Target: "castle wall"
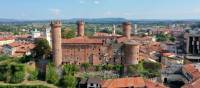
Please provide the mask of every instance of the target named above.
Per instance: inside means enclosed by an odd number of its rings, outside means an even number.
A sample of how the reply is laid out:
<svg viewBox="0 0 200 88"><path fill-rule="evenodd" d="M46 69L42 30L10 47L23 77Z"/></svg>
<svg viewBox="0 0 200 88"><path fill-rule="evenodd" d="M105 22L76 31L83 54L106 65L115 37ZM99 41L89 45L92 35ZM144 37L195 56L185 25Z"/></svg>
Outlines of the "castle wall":
<svg viewBox="0 0 200 88"><path fill-rule="evenodd" d="M85 63L86 63L86 62L94 65L101 64L100 55L101 51L101 47L103 46L96 44L91 45L89 44L63 44L62 47L63 51L62 49L63 55L63 63L67 63L81 65L79 64Z"/></svg>
<svg viewBox="0 0 200 88"><path fill-rule="evenodd" d="M125 64L129 65L138 64L139 58L139 45L135 44L125 44L124 50L125 60Z"/></svg>

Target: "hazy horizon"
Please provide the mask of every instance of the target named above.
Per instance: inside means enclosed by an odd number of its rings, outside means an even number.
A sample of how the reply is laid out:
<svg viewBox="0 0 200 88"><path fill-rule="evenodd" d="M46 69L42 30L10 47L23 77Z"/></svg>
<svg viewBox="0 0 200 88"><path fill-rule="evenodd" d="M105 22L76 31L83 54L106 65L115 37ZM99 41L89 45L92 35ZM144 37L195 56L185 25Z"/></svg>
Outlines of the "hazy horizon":
<svg viewBox="0 0 200 88"><path fill-rule="evenodd" d="M160 20L165 19L173 20L192 19L200 19L200 0L69 0L36 0L2 0L0 4L0 10L2 13L0 14L0 18L12 19L29 20L39 20L60 19L85 18L124 18L133 20L142 19L156 19Z"/></svg>

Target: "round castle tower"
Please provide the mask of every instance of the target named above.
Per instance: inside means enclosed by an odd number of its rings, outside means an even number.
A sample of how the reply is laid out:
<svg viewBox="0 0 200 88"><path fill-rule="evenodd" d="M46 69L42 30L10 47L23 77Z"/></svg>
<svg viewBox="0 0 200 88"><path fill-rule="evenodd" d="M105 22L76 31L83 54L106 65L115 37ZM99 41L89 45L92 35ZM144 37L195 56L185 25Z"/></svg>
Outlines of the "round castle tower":
<svg viewBox="0 0 200 88"><path fill-rule="evenodd" d="M131 37L131 31L132 27L131 22L123 22L122 26L123 28L123 36L127 37L129 40Z"/></svg>
<svg viewBox="0 0 200 88"><path fill-rule="evenodd" d="M125 57L125 64L127 65L131 65L138 64L139 60L139 50L140 46L137 42L133 41L129 41L125 43L124 53Z"/></svg>
<svg viewBox="0 0 200 88"><path fill-rule="evenodd" d="M53 56L53 61L55 66L58 67L62 64L62 55L61 40L61 28L62 24L61 21L52 21L50 25L51 26L52 34L52 42Z"/></svg>
<svg viewBox="0 0 200 88"><path fill-rule="evenodd" d="M80 36L84 36L84 22L82 20L78 20L80 21L77 21L77 35Z"/></svg>

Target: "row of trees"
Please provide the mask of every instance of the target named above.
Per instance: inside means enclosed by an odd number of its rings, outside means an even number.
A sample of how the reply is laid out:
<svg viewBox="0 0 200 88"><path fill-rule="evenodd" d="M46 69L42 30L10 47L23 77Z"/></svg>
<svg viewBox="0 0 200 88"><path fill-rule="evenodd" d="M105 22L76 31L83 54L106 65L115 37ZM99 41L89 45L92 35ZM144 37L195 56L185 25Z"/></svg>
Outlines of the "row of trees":
<svg viewBox="0 0 200 88"><path fill-rule="evenodd" d="M58 74L60 73L56 70L55 66L52 65L54 64L48 64L47 68L46 77L46 81L49 83L57 85L64 88L76 88L77 82L77 80L75 76L74 76L77 71L79 70L77 66L73 65L71 65L67 64L63 66L62 72L60 76Z"/></svg>
<svg viewBox="0 0 200 88"><path fill-rule="evenodd" d="M68 39L76 37L76 33L75 29L65 28L64 30L63 28L61 32L63 33L61 33L62 37L63 38ZM93 36L95 30L91 28L86 28L85 31L85 35L88 36Z"/></svg>
<svg viewBox="0 0 200 88"><path fill-rule="evenodd" d="M128 66L127 71L129 76L140 76L144 77L149 78L159 77L160 76L160 72L161 66L160 64L155 62L151 62L141 61L140 63L136 65L132 65ZM123 76L124 68L124 66L122 65L117 65L107 64L105 65L99 65L93 66L91 67L95 67L96 71L113 71L122 76ZM87 72L88 69L91 65L87 63L84 63L80 66L83 67L86 72Z"/></svg>
<svg viewBox="0 0 200 88"><path fill-rule="evenodd" d="M170 41L174 42L175 40L176 39L172 36L167 34L159 34L157 35L156 36L156 40L160 42L166 41Z"/></svg>
<svg viewBox="0 0 200 88"><path fill-rule="evenodd" d="M135 76L140 76L144 77L149 78L159 77L160 76L160 72L161 66L160 64L155 62L151 62L141 61L140 63L136 65L132 65L128 66L128 75Z"/></svg>
<svg viewBox="0 0 200 88"><path fill-rule="evenodd" d="M1 65L0 68L0 81L3 81L7 83L19 83L23 81L24 81L25 73L25 68L23 64L4 64L6 65Z"/></svg>
<svg viewBox="0 0 200 88"><path fill-rule="evenodd" d="M114 65L110 64L100 65L93 66L88 63L85 63L81 64L81 67L84 68L85 71L87 71L90 66L95 67L96 72L97 71L106 70L113 70L117 72L118 72L122 71L124 67L121 65Z"/></svg>

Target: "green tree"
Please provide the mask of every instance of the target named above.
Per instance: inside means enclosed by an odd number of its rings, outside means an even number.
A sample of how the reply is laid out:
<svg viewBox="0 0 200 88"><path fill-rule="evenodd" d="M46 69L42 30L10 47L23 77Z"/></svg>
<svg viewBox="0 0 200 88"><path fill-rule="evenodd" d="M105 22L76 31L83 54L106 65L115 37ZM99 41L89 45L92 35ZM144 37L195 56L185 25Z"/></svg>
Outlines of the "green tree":
<svg viewBox="0 0 200 88"><path fill-rule="evenodd" d="M107 33L111 34L113 32L111 30L107 29L102 29L104 30L100 30L100 32Z"/></svg>
<svg viewBox="0 0 200 88"><path fill-rule="evenodd" d="M95 28L93 27L90 26L92 25L87 25L86 23L85 28L85 35L88 36L93 36L95 32Z"/></svg>
<svg viewBox="0 0 200 88"><path fill-rule="evenodd" d="M123 66L121 65L114 65L113 69L118 72L119 72L123 70Z"/></svg>
<svg viewBox="0 0 200 88"><path fill-rule="evenodd" d="M151 78L160 76L160 71L161 67L159 63L152 62L142 61L141 63L142 65L142 69L144 70L139 70L140 75L147 78ZM141 69L140 65L139 68Z"/></svg>
<svg viewBox="0 0 200 88"><path fill-rule="evenodd" d="M76 36L75 31L70 29L66 30L62 30L62 38L67 38L65 39L74 38Z"/></svg>
<svg viewBox="0 0 200 88"><path fill-rule="evenodd" d="M29 73L29 75L28 80L32 81L37 80L38 74L39 74L37 69L34 70Z"/></svg>
<svg viewBox="0 0 200 88"><path fill-rule="evenodd" d="M78 71L78 67L75 65L65 64L63 68L63 75L73 75Z"/></svg>
<svg viewBox="0 0 200 88"><path fill-rule="evenodd" d="M167 35L163 34L158 34L157 36L156 34L156 40L158 41L162 41L160 42L164 41L167 41L168 39Z"/></svg>
<svg viewBox="0 0 200 88"><path fill-rule="evenodd" d="M25 72L21 71L17 71L19 72L15 72L12 76L10 80L10 83L19 83L23 81L25 76Z"/></svg>
<svg viewBox="0 0 200 88"><path fill-rule="evenodd" d="M36 45L34 49L33 50L33 56L36 58L42 59L46 59L47 57L48 55L49 57L51 50L51 46L50 48L49 44L47 40L42 38L43 39L38 39L35 41L35 45Z"/></svg>
<svg viewBox="0 0 200 88"><path fill-rule="evenodd" d="M100 65L96 65L95 68L96 71L98 71L102 70L102 66Z"/></svg>
<svg viewBox="0 0 200 88"><path fill-rule="evenodd" d="M65 75L61 81L61 84L59 84L63 86L63 88L76 88L77 81L75 77L71 75L66 75L66 77Z"/></svg>
<svg viewBox="0 0 200 88"><path fill-rule="evenodd" d="M0 61L11 59L12 58L6 55L0 55Z"/></svg>
<svg viewBox="0 0 200 88"><path fill-rule="evenodd" d="M57 83L59 79L58 75L56 71L56 69L52 64L48 64L47 67L46 76L46 80L48 83L57 84Z"/></svg>
<svg viewBox="0 0 200 88"><path fill-rule="evenodd" d="M129 65L127 71L128 69L128 75L134 76L138 76L139 75L138 66L139 65Z"/></svg>
<svg viewBox="0 0 200 88"><path fill-rule="evenodd" d="M113 69L113 65L111 64L106 64L108 65L104 65L103 68L105 70L112 70Z"/></svg>
<svg viewBox="0 0 200 88"><path fill-rule="evenodd" d="M143 64L144 68L148 70L153 72L158 71L159 71L161 67L159 63L151 62L146 62L146 60Z"/></svg>
<svg viewBox="0 0 200 88"><path fill-rule="evenodd" d="M89 67L91 65L88 63L83 63L82 62L81 67L83 67L86 72Z"/></svg>
<svg viewBox="0 0 200 88"><path fill-rule="evenodd" d="M25 76L25 68L23 64L14 64L8 67L10 68L7 69L11 69L7 71L10 73L6 74L11 76L11 78L8 78L11 80L8 82L13 83L19 83L23 81Z"/></svg>
<svg viewBox="0 0 200 88"><path fill-rule="evenodd" d="M169 39L172 43L173 42L176 40L174 37L170 37Z"/></svg>
<svg viewBox="0 0 200 88"><path fill-rule="evenodd" d="M19 59L20 64L21 63L25 63L30 61L34 58L30 55L28 56L24 56Z"/></svg>

